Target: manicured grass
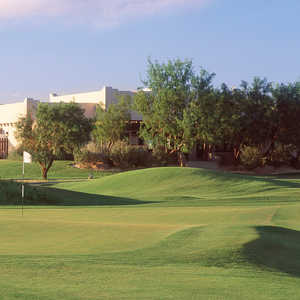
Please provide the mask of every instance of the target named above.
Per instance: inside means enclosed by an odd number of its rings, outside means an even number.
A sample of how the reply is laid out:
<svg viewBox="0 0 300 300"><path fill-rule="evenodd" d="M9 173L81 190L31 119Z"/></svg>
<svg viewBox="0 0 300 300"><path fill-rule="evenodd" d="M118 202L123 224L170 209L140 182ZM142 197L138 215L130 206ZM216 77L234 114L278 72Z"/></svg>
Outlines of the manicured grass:
<svg viewBox="0 0 300 300"><path fill-rule="evenodd" d="M97 178L113 174L113 172L105 171L99 171L78 169L73 167L73 163L70 161L55 161L48 173L48 179L63 179L82 178L87 179L90 174L93 174L94 177ZM22 179L22 161L0 160L0 179ZM36 162L31 164L25 164L25 179L42 179L40 167Z"/></svg>
<svg viewBox="0 0 300 300"><path fill-rule="evenodd" d="M54 187L80 193L79 195L84 195L86 201L102 197L111 197L110 204L114 204L113 199L121 199L130 201L138 201L142 204L146 202L151 203L159 203L164 206L175 206L240 205L266 205L296 203L300 200L298 190L300 187L300 178L287 179L279 177L259 177L204 170L204 169L168 167L170 168L160 168L146 169L121 173L111 176L105 178L82 182L66 183L61 183ZM76 193L70 193L69 197L76 204ZM63 196L67 200L68 196Z"/></svg>
<svg viewBox="0 0 300 300"><path fill-rule="evenodd" d="M23 299L38 300L67 299L256 299L300 299L300 195L298 191L300 179L295 178L268 177L264 178L220 173L198 169L158 168L123 173L86 182L65 183L37 188L47 192L51 199L55 197L55 207L27 206L23 218L18 208L1 206L0 213L1 241L0 246L0 283L1 299L10 300Z"/></svg>

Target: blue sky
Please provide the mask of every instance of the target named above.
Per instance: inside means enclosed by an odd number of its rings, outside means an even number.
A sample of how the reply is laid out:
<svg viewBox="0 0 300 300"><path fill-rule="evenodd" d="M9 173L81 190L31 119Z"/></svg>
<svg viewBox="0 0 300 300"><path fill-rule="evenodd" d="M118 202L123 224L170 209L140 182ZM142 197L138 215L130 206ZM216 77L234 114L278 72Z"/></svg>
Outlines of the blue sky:
<svg viewBox="0 0 300 300"><path fill-rule="evenodd" d="M215 85L225 82L230 86L237 86L241 80L251 81L254 76L266 77L272 82L286 82L300 80L300 17L300 0L294 0L160 0L0 0L0 103L16 102L28 97L47 100L49 92L68 93L94 90L106 85L121 89L135 89L141 85L141 78L145 77L147 65L147 57L163 61L176 58L193 60L196 70L201 66L211 72L216 72Z"/></svg>

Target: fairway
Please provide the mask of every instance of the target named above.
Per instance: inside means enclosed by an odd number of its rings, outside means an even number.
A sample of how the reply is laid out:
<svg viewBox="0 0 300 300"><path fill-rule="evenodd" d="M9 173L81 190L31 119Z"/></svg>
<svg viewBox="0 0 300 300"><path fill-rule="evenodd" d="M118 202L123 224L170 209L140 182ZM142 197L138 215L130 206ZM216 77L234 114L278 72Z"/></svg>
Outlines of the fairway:
<svg viewBox="0 0 300 300"><path fill-rule="evenodd" d="M0 247L0 300L26 299L31 300L78 299L300 299L300 175L269 177L256 177L197 169L173 167L132 171L83 182L69 182L41 187L49 196L56 199L55 206L26 206L23 218L20 211L13 206L1 206L0 213L1 240Z"/></svg>

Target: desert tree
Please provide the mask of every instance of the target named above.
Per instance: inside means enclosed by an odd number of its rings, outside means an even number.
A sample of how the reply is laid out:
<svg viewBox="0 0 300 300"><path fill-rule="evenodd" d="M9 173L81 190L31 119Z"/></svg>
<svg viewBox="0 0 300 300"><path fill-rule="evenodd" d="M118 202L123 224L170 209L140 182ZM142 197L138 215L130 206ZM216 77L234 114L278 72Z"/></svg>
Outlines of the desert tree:
<svg viewBox="0 0 300 300"><path fill-rule="evenodd" d="M25 118L20 118L16 125L16 137L21 144L23 149L31 154L34 160L40 164L43 179L47 179L47 175L49 170L53 164L54 160L59 157L62 153L72 153L90 140L91 125L90 120L85 117L83 109L78 104L72 103L57 103L53 104L45 103L39 103L34 119L30 112Z"/></svg>
<svg viewBox="0 0 300 300"><path fill-rule="evenodd" d="M106 145L109 151L115 142L125 140L128 138L128 128L130 119L131 97L128 95L117 96L118 102L110 104L108 108L104 109L99 103L97 106L96 111L96 115L93 128L92 134L93 140L96 145Z"/></svg>
<svg viewBox="0 0 300 300"><path fill-rule="evenodd" d="M174 60L170 60L166 63L152 62L149 58L146 78L143 82L144 88L139 90L135 98L135 108L142 115L143 120L140 132L141 137L147 142L151 142L154 147L163 147L170 153L177 153L178 157L178 161L181 166L184 166L184 153L190 151L196 142L193 127L194 127L193 118L191 118L191 105L193 101L211 89L211 82L214 75L209 73L202 68L198 74L196 74L191 60L182 61L178 59Z"/></svg>

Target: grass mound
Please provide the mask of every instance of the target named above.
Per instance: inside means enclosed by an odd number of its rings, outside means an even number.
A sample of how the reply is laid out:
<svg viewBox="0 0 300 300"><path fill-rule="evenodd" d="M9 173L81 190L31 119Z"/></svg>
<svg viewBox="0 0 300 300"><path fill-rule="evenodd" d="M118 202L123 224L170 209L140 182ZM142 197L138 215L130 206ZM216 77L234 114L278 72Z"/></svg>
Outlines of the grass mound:
<svg viewBox="0 0 300 300"><path fill-rule="evenodd" d="M165 201L168 205L221 205L244 204L248 205L254 202L258 202L265 204L276 202L292 202L300 200L296 189L300 187L298 182L285 181L277 178L265 178L214 171L210 171L202 169L168 167L170 168L155 168L126 172L92 181L79 183L66 183L57 185L57 188L96 195L102 195L116 197L124 197L141 201L160 202L163 206Z"/></svg>
<svg viewBox="0 0 300 300"><path fill-rule="evenodd" d="M289 179L270 177L265 178L214 171L210 171L202 169L168 167L170 168L155 168L125 172L92 180L78 181L59 183L51 183L41 186L26 186L26 205L65 205L69 206L102 205L112 206L121 205L133 205L142 204L166 206L204 206L257 205L270 205L281 203L297 203L300 199L298 191L300 184L296 179ZM1 204L13 204L19 199L20 191L19 184L11 182L0 182L0 188L5 192L1 194L9 196L3 197Z"/></svg>

